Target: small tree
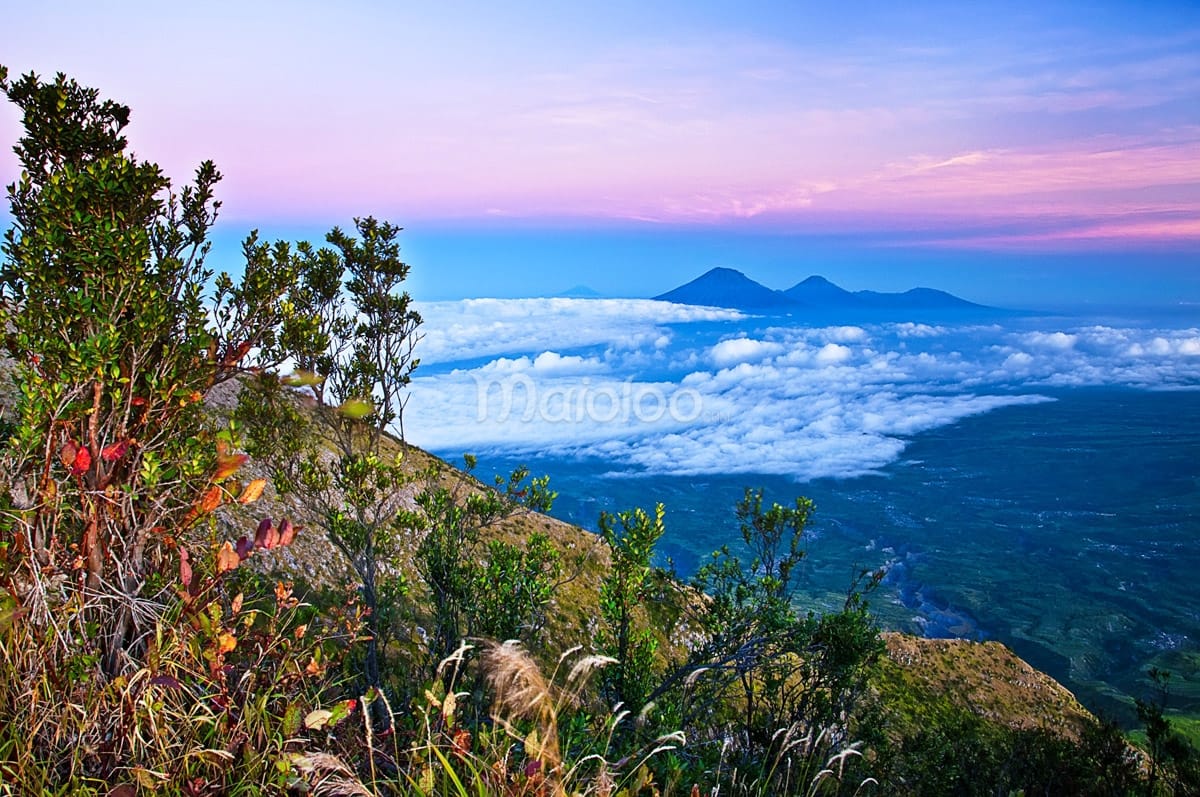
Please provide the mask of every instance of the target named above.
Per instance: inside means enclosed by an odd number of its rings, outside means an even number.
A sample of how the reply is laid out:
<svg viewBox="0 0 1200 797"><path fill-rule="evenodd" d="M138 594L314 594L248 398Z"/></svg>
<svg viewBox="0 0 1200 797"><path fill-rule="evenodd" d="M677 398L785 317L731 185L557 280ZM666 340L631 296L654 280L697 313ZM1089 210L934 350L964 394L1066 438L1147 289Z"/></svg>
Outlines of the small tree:
<svg viewBox="0 0 1200 797"><path fill-rule="evenodd" d="M562 574L561 556L544 533L533 533L527 540L524 548L500 539L488 540L483 552L484 556L473 575L470 588L473 599L468 607L468 630L470 635L501 641L519 639L527 643L532 642L546 621L546 611Z"/></svg>
<svg viewBox="0 0 1200 797"><path fill-rule="evenodd" d="M599 519L600 533L611 553L612 564L602 583L600 593L600 616L602 623L597 635L599 653L616 658L616 664L601 673L601 687L610 704L621 703L631 710L638 710L645 704L657 679L655 658L658 642L653 633L639 617L642 602L647 596L651 583L654 549L665 530L663 504L657 504L652 518L640 508L614 515L602 513Z"/></svg>
<svg viewBox="0 0 1200 797"><path fill-rule="evenodd" d="M272 260L289 263L301 277L294 299L297 310L311 320L314 345L295 348L296 374L284 380L265 372L243 391L236 416L245 426L249 452L271 463L276 490L282 495L297 494L334 545L343 553L357 576L366 610L368 630L363 675L368 686L380 685L378 630L380 578L394 578L380 567L392 562L398 545L396 518L408 498L409 470L402 464L403 448L387 442L387 430L402 417L406 388L419 361L413 355L421 319L402 286L410 267L399 259L398 227L369 218L354 220L359 239L334 228L325 238L334 248L315 249L305 241L293 249L281 241L271 251ZM296 406L297 397L284 389L289 385L316 401L310 412ZM247 247L266 257L266 249L252 240Z"/></svg>
<svg viewBox="0 0 1200 797"><path fill-rule="evenodd" d="M1200 752L1185 738L1176 732L1166 714L1166 709L1169 699L1170 672L1152 668L1147 673L1153 687L1153 696L1150 700L1134 699L1138 718L1143 723L1148 749L1150 767L1145 785L1145 794L1150 795L1165 793L1193 795L1200 794Z"/></svg>
<svg viewBox="0 0 1200 797"><path fill-rule="evenodd" d="M701 619L707 633L706 643L698 649L690 666L706 666L707 688L723 689L722 683L732 679L740 691L741 729L752 744L766 745L777 731L800 723L811 728L839 722L864 685L867 667L882 648L856 580L840 612L823 613L797 611L798 569L806 555L803 536L814 506L810 500L798 497L791 507L775 504L764 510L762 491L748 489L735 510L748 563L725 546L697 571L693 584L712 597ZM877 584L883 573L869 575L868 589Z"/></svg>
<svg viewBox="0 0 1200 797"><path fill-rule="evenodd" d="M703 741L720 738L737 740L720 753L745 775L758 771L761 789L775 789L774 777L789 777L796 763L821 761L834 744L846 742L847 721L865 684L868 668L882 647L856 581L840 611L821 614L798 610L799 566L805 557L804 533L813 505L801 497L792 506L764 505L762 491L747 490L736 509L745 556L722 547L697 572L690 590L679 594L690 627L699 632L685 660L669 664L661 673L655 663L656 640L638 617L638 607L653 585L653 548L663 533L661 506L652 519L642 511L601 517L601 533L611 549L614 562L601 590L601 651L621 660L606 672L605 695L625 702L633 711L655 702L670 730L684 730L696 750L706 749ZM878 572L869 576L868 589L882 577ZM810 746L797 743L804 737L814 740Z"/></svg>

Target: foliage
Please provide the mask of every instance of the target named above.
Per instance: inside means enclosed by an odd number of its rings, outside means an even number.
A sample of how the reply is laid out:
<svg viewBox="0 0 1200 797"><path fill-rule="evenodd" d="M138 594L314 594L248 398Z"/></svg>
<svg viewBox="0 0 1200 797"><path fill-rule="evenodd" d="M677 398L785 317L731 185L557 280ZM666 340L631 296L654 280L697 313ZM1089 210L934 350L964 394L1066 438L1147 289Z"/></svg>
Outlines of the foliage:
<svg viewBox="0 0 1200 797"><path fill-rule="evenodd" d="M1169 793L1179 795L1200 795L1200 752L1172 728L1172 724L1166 713L1169 696L1170 673L1153 668L1147 672L1154 694L1150 700L1135 699L1138 719L1143 723L1149 762L1149 770L1146 788L1146 794Z"/></svg>
<svg viewBox="0 0 1200 797"><path fill-rule="evenodd" d="M486 542L484 560L473 575L471 593L474 599L468 608L468 627L472 636L479 636L495 640L534 639L546 621L546 610L562 573L561 556L545 534L534 533L527 539L524 549L503 540L491 539Z"/></svg>
<svg viewBox="0 0 1200 797"><path fill-rule="evenodd" d="M300 373L310 376L307 384L320 404L339 407L344 411L326 418L343 453L356 447L355 437L365 431L369 436L365 449L377 450L380 435L395 424L402 433L403 410L407 402L406 389L419 362L414 353L422 317L412 306L411 297L401 289L411 267L400 260L399 227L368 217L355 219L356 238L335 227L325 237L331 247L314 251L308 243L298 244L296 257L304 280L296 303L314 317L324 345L296 357Z"/></svg>
<svg viewBox="0 0 1200 797"><path fill-rule="evenodd" d="M806 683L796 682L789 673L816 632L811 617L798 617L793 608L796 568L804 558L803 533L813 507L807 499L798 498L792 508L776 504L763 512L761 491L748 490L736 509L743 544L751 557L747 565L726 546L713 554L709 562L699 568L694 580L695 586L711 595L712 601L703 617L709 651L723 653L721 664L742 689L742 732L769 734L805 715L801 706L788 709L785 705L798 692L805 696L815 694Z"/></svg>
<svg viewBox="0 0 1200 797"><path fill-rule="evenodd" d="M488 557L481 564L481 532L519 511L547 511L554 497L545 477L529 479L527 468L517 468L507 480L497 477L495 489L482 489L468 476L476 464L473 457L466 457L466 471L455 474L429 472L425 488L415 498L416 509L402 514L400 521L417 539L413 564L429 594L434 627L427 642L431 662L438 662L450 655L467 635L489 635L493 632L510 632L516 637L541 625L538 616L548 601L559 573L557 557L547 547L544 540L530 539L525 550L496 539L487 544Z"/></svg>
<svg viewBox="0 0 1200 797"><path fill-rule="evenodd" d="M289 767L279 767L290 719L320 698L331 633L346 634L324 620L300 621L305 611L284 585L246 596L230 587L247 576L238 566L258 550L289 544L298 530L287 521L263 520L255 534L222 541L205 522L222 503L251 504L261 496L266 481L234 479L244 461L235 427L219 429L201 409L208 390L250 368L269 367L310 328L288 301L297 274L261 260L247 262L241 282L221 274L210 303L202 296L213 275L203 264L217 207L212 189L221 177L208 161L177 195L157 167L125 153L129 110L60 75L50 84L30 75L10 82L0 66L0 88L22 111L26 134L15 147L24 171L8 192L15 225L5 235L1 318L17 396L10 438L3 451L3 505L0 509L0 583L4 587L0 643L0 742L5 780L31 789L93 790L109 780L191 783L196 789L284 782Z"/></svg>
<svg viewBox="0 0 1200 797"><path fill-rule="evenodd" d="M852 585L841 611L822 614L797 610L798 566L804 558L804 533L813 505L801 497L791 507L774 504L764 509L762 491L748 490L736 508L744 554L722 547L698 571L692 584L709 598L696 604L695 621L703 631L687 658L671 667L650 697L673 705L671 713L694 740L725 738L734 741L722 750L722 757L745 775L766 792L785 788L778 778L794 778L796 773L851 749L850 724L865 688L867 674L882 646L857 582ZM871 574L865 588L873 588L882 574ZM843 756L840 770L848 763Z"/></svg>
<svg viewBox="0 0 1200 797"><path fill-rule="evenodd" d="M1043 729L1014 729L991 723L964 710L954 710L897 741L885 741L877 747L879 776L896 794L927 795L1061 794L1111 796L1136 794L1141 788L1136 758L1116 725L1095 720L1088 724L1078 742Z"/></svg>
<svg viewBox="0 0 1200 797"><path fill-rule="evenodd" d="M242 790L290 781L285 753L304 749L298 733L300 718L320 703L326 682L320 673L338 657L337 637L352 629L335 629L300 605L285 585L280 585L272 599L253 601L227 594L232 574L205 580L207 586L189 602L178 602L157 620L140 665L105 684L79 676L70 658L50 662L42 656L49 649L43 631L25 623L14 623L0 633L0 714L5 718L0 735L0 782L20 783L27 793L70 785L70 793L107 793L107 784L130 782L152 785L192 784L194 788Z"/></svg>
<svg viewBox="0 0 1200 797"><path fill-rule="evenodd" d="M126 654L141 643L157 612L164 569L184 530L224 501L252 497L239 482L229 480L241 460L232 451L234 439L215 435L201 409L205 392L249 366L264 366L280 355L279 340L296 334L296 319L285 299L296 276L287 270L266 276L251 262L240 285L222 274L211 317L201 295L212 273L205 268L206 234L217 213L212 189L221 176L209 161L199 166L194 184L175 194L157 166L128 156L122 132L130 112L59 75L52 84L29 75L17 80L0 79L0 89L22 109L26 133L15 148L24 171L8 193L15 225L5 235L0 318L18 392L14 435L4 453L8 506L1 519L8 544L2 574L36 623L44 624L67 603L76 606L57 638L67 646L87 640L110 676L136 665Z"/></svg>
<svg viewBox="0 0 1200 797"><path fill-rule="evenodd" d="M601 625L597 635L597 650L615 659L617 663L603 674L601 684L609 704L620 704L635 712L645 705L657 678L655 656L658 644L653 632L638 619L639 606L648 595L655 546L665 531L663 504L657 504L652 518L640 508L614 515L602 513L599 519L600 534L611 554L611 566L602 583L599 596Z"/></svg>
<svg viewBox="0 0 1200 797"><path fill-rule="evenodd" d="M748 490L736 509L748 562L725 547L697 572L692 591L677 590L679 600L692 608L684 623L694 631L688 657L663 669L657 650L658 639L644 620L644 603L659 600L664 583L652 566L655 545L665 531L661 505L652 518L642 510L601 517L600 530L613 558L601 588L597 650L618 660L600 678L606 699L623 701L654 732L665 727L684 731L692 743L675 761L674 777L702 781L727 768L737 773L737 793L790 793L790 789L807 790L820 772L824 789L839 788L843 778L853 779L851 760L860 755L849 739L849 718L864 687L867 671L881 646L859 589L853 587L841 612L820 615L797 611L798 567L804 556L803 532L813 506L804 498L792 505L764 508L762 493ZM641 736L625 734L620 741L634 743ZM833 770L823 765L832 759L838 762Z"/></svg>

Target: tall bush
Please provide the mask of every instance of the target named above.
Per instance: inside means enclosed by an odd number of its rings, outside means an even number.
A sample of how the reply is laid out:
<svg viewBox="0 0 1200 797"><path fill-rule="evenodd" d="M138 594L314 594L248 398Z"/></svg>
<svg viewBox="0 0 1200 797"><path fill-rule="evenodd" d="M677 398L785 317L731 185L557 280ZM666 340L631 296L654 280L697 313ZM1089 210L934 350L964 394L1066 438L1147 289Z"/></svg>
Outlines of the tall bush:
<svg viewBox="0 0 1200 797"><path fill-rule="evenodd" d="M207 237L219 206L212 194L220 175L210 161L200 164L193 183L176 192L158 166L127 154L123 131L130 111L61 75L48 84L31 74L11 82L0 67L0 90L22 110L25 133L15 148L23 173L7 190L14 222L4 237L0 316L16 394L15 432L4 454L7 505L0 518L5 543L3 577L35 622L48 623L54 603L76 602L72 622L57 626L59 641L90 639L110 676L126 667L125 655L151 623L165 570L183 530L225 500L249 497L231 477L240 463L230 439L219 440L201 408L207 391L250 366L262 366L282 359L284 342L306 329L286 300L297 279L285 262L250 260L240 283L221 274L211 305L203 297L213 275L205 265Z"/></svg>

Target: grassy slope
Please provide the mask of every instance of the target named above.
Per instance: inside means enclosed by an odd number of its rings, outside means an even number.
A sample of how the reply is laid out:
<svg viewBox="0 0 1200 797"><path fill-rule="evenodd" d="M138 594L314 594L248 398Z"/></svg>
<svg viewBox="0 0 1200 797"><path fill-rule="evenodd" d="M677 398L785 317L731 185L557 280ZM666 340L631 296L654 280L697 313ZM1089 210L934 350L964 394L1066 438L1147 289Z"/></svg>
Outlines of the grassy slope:
<svg viewBox="0 0 1200 797"><path fill-rule="evenodd" d="M986 720L1016 729L1041 728L1075 739L1091 715L1066 688L1047 675L1035 669L999 642L978 643L965 640L926 639L894 633L884 633L887 655L880 662L874 681L899 732L905 732L946 716L952 711L966 709Z"/></svg>
<svg viewBox="0 0 1200 797"><path fill-rule="evenodd" d="M596 535L547 515L524 510L483 531L483 538L495 537L516 543L540 531L562 555L563 576L547 613L547 622L540 635L541 649L536 652L543 663L553 664L561 653L575 645L586 645L593 636L598 616L597 595L609 561L608 551ZM233 539L252 532L261 517L288 518L303 527L292 546L257 553L249 563L261 572L296 581L317 592L340 590L355 581L344 555L323 536L316 518L297 501L278 497L269 485L262 499L249 507L227 506L222 510L220 535ZM435 469L441 473L439 484L465 492L490 489L452 465L416 447L386 438L382 454L388 458L399 450L414 474ZM687 624L682 619L682 607L687 598L674 590L664 598L664 605L654 607L652 625L661 632L660 649L672 657L684 654L679 642L687 637ZM410 558L418 540L401 552L397 565L411 583L419 603L422 599L420 580ZM243 473L245 477L270 475L250 463ZM408 489L411 497L428 485L428 481L416 480Z"/></svg>

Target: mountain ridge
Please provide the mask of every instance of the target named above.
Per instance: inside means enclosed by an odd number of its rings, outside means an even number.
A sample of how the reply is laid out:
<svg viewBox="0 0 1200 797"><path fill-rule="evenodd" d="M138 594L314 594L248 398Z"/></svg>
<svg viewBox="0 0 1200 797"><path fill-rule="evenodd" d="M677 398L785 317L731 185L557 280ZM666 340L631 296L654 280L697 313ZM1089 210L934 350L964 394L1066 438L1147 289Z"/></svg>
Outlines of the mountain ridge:
<svg viewBox="0 0 1200 797"><path fill-rule="evenodd" d="M995 309L963 299L944 291L926 287L916 287L903 292L849 291L820 275L812 275L784 290L773 289L759 283L738 270L726 267L715 267L696 278L671 290L653 297L657 300L694 305L717 306L750 311L785 311L807 309L830 310L918 310Z"/></svg>

